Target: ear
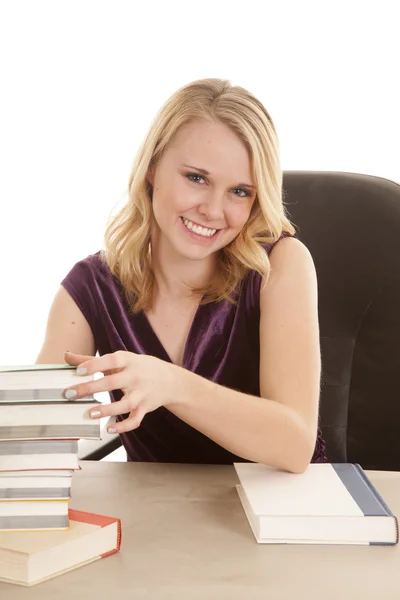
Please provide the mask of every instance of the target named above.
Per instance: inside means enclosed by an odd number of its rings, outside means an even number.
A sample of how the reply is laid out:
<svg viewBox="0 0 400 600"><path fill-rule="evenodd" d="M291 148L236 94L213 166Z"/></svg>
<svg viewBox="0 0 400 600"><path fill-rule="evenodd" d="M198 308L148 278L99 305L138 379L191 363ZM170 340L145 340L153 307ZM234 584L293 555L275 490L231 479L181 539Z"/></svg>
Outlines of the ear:
<svg viewBox="0 0 400 600"><path fill-rule="evenodd" d="M148 170L147 172L146 179L148 183L152 186L153 186L154 178L154 165L150 165Z"/></svg>
<svg viewBox="0 0 400 600"><path fill-rule="evenodd" d="M153 199L153 189L154 173L154 169L153 167L149 167L146 177L146 185L147 191L150 201L151 203Z"/></svg>

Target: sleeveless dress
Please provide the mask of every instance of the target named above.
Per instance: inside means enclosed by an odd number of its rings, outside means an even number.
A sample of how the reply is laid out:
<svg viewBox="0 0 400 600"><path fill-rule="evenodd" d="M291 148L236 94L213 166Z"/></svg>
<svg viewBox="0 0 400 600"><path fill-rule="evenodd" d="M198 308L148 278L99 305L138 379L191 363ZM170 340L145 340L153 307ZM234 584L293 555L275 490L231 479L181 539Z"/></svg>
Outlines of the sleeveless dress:
<svg viewBox="0 0 400 600"><path fill-rule="evenodd" d="M259 377L260 348L259 344L260 296L261 276L252 270L244 280L236 304L226 301L199 306L191 326L184 351L182 367L221 385L251 395L260 396ZM117 278L112 275L101 255L97 252L76 263L61 283L80 309L92 330L99 356L121 350L150 355L172 362L152 328L144 312L132 314L127 304L122 286ZM231 453L174 415L163 406L145 416L139 428L119 435L127 453L128 461L172 462L206 464L230 464L246 460ZM324 441L319 430L312 462L326 462ZM119 389L109 394L112 401L120 400L122 393ZM264 246L267 253L271 251L273 244Z"/></svg>

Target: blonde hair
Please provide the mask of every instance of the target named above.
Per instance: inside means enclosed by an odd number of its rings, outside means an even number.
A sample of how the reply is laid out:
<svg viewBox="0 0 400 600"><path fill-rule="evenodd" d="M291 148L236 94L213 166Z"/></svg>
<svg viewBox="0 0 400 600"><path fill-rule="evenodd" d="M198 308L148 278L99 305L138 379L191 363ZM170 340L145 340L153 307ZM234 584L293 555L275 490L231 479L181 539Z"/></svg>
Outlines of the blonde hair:
<svg viewBox="0 0 400 600"><path fill-rule="evenodd" d="M211 120L225 124L241 138L250 153L256 190L256 197L249 219L237 237L228 245L219 251L218 272L207 288L192 290L203 295L201 303L206 303L225 299L232 300L232 296L248 272L254 270L267 280L270 269L268 257L261 244L275 242L284 231L293 234L295 230L286 215L282 195L282 172L280 167L278 141L274 125L264 106L250 93L241 87L231 85L229 81L217 79L204 79L189 84L176 91L162 107L152 124L136 157L129 181L129 198L127 203L112 219L106 228L104 249L102 254L113 275L119 279L125 290L128 303L134 312L151 309L155 287L155 280L151 264L150 237L152 219L151 188L147 180L149 168L158 162L180 128L195 120Z"/></svg>

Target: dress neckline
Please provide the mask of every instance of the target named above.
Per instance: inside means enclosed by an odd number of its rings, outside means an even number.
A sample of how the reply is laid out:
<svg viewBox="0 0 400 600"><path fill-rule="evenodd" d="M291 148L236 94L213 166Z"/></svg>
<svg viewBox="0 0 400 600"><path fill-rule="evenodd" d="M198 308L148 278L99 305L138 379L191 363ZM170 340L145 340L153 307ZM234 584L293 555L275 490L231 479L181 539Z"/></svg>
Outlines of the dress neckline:
<svg viewBox="0 0 400 600"><path fill-rule="evenodd" d="M191 350L196 342L196 331L197 331L205 313L210 311L211 303L205 305L200 303L195 312L189 328L182 357L182 364L176 366L180 366L183 368L188 368L190 361ZM141 311L138 315L141 319L143 324L149 335L149 341L155 350L155 356L173 364L177 364L171 358L152 326L148 317L144 311Z"/></svg>

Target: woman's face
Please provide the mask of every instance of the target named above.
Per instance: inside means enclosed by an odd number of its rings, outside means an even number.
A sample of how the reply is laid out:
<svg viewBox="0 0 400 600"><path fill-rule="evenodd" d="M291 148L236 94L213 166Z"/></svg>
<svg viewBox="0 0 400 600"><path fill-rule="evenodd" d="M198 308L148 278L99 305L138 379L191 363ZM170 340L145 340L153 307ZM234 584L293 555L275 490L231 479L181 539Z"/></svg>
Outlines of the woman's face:
<svg viewBox="0 0 400 600"><path fill-rule="evenodd" d="M204 259L230 243L239 233L248 220L256 194L252 173L250 156L245 146L238 136L224 124L217 122L195 121L181 128L159 162L148 176L153 188L153 211L158 230L158 234L167 245L182 257L193 260Z"/></svg>

